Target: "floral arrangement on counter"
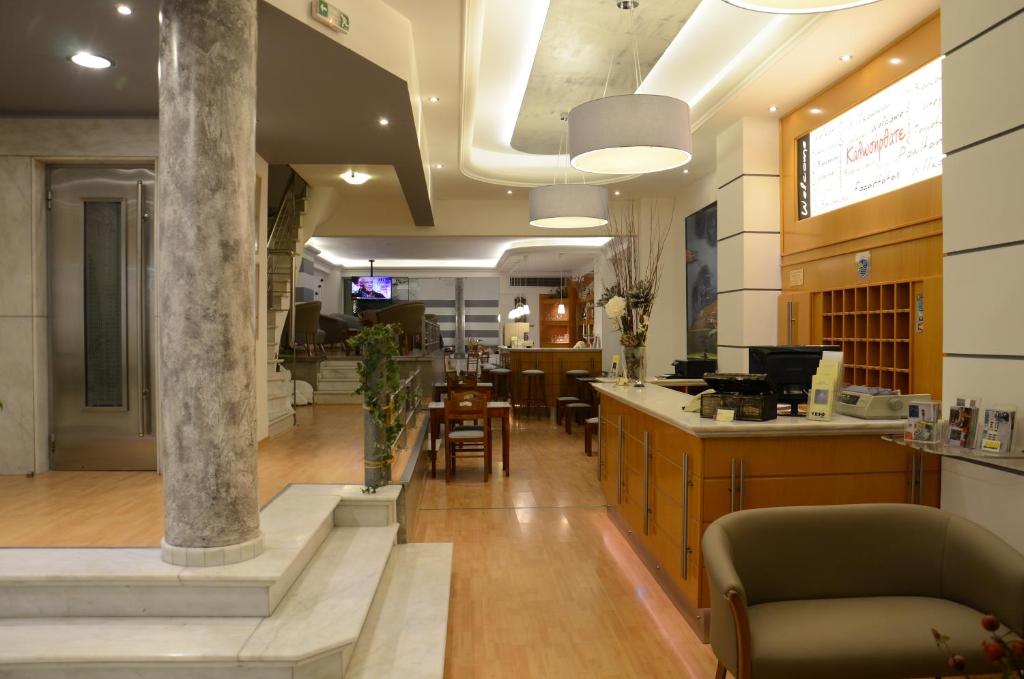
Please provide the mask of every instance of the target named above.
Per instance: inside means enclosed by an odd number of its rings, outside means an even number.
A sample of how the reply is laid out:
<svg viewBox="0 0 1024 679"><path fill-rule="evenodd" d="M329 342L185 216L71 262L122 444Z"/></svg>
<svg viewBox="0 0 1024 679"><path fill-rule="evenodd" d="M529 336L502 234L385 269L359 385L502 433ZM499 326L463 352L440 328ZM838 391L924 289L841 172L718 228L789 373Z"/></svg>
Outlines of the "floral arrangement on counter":
<svg viewBox="0 0 1024 679"><path fill-rule="evenodd" d="M992 635L981 643L984 655L996 665L1004 679L1024 679L1024 640L1010 630L1000 634L1001 623L996 616L988 614L981 617L981 627ZM963 672L964 679L971 679L971 675L966 673L966 659L962 655L955 653L949 645L950 637L933 628L932 634L936 644L947 656L947 665L952 669Z"/></svg>
<svg viewBox="0 0 1024 679"><path fill-rule="evenodd" d="M602 307L620 335L620 342L624 348L627 377L640 387L645 376L644 353L651 314L659 289L662 257L674 212L674 204L667 218L652 202L644 212L635 201L627 208L613 212L610 216L608 233L613 239L610 261L615 279L596 302L596 306ZM640 238L641 226L649 227L646 257L641 257Z"/></svg>

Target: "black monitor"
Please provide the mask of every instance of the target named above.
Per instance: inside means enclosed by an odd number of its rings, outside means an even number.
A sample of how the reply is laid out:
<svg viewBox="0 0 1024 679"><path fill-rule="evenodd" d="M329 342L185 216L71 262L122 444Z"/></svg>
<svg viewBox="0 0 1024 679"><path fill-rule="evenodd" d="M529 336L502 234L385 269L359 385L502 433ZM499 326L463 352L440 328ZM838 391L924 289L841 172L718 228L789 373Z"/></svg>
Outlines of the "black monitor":
<svg viewBox="0 0 1024 679"><path fill-rule="evenodd" d="M798 404L807 402L807 396L813 378L824 351L840 351L840 347L835 345L805 345L801 346L769 346L749 347L749 373L765 373L773 387L779 403L789 403L791 408L790 415L794 416L799 415Z"/></svg>

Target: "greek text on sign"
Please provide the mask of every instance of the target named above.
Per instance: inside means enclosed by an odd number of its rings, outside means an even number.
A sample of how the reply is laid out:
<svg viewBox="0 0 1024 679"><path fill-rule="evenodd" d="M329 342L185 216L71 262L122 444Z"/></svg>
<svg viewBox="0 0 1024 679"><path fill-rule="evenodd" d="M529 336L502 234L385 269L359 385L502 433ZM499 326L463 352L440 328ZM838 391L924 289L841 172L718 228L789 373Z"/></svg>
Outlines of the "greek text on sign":
<svg viewBox="0 0 1024 679"><path fill-rule="evenodd" d="M799 180L807 185L798 188L798 203L804 199L810 205L798 213L799 218L812 217L940 175L942 171L942 117L941 62L936 59L813 131L799 142L805 142L805 148L797 149L807 153L806 172Z"/></svg>
<svg viewBox="0 0 1024 679"><path fill-rule="evenodd" d="M311 12L313 19L327 26L336 31L344 33L348 33L350 26L350 21L349 16L336 7L323 0L312 0L311 5Z"/></svg>

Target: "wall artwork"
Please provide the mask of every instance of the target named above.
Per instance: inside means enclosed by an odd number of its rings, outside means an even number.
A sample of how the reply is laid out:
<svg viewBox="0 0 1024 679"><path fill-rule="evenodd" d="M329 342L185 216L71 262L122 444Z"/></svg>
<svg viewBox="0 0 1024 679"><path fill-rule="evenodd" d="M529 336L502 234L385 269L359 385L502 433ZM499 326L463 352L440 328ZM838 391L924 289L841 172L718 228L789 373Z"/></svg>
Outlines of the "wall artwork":
<svg viewBox="0 0 1024 679"><path fill-rule="evenodd" d="M686 217L685 222L687 349L689 359L717 359L717 202L712 204Z"/></svg>

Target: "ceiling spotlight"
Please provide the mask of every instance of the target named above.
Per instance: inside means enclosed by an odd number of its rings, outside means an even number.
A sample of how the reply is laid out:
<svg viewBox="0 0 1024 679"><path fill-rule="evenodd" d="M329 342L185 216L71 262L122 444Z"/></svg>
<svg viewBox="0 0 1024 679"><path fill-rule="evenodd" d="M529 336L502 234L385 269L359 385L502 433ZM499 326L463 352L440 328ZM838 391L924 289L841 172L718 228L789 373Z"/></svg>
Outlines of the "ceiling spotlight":
<svg viewBox="0 0 1024 679"><path fill-rule="evenodd" d="M778 111L777 106L773 105L772 105L768 107L769 112L773 113Z"/></svg>
<svg viewBox="0 0 1024 679"><path fill-rule="evenodd" d="M901 64L903 60L898 57L894 57L889 59L889 63L893 65L897 65Z"/></svg>
<svg viewBox="0 0 1024 679"><path fill-rule="evenodd" d="M365 183L370 179L370 175L362 172L358 172L351 168L349 172L343 173L339 175L342 180L351 185L361 185Z"/></svg>
<svg viewBox="0 0 1024 679"><path fill-rule="evenodd" d="M823 113L822 109L816 107L814 108L809 109L809 113L816 115Z"/></svg>
<svg viewBox="0 0 1024 679"><path fill-rule="evenodd" d="M435 163L434 166L434 168L439 170L444 168L444 165L441 163Z"/></svg>
<svg viewBox="0 0 1024 679"><path fill-rule="evenodd" d="M512 195L513 193L514 192L510 189L509 188L506 192L507 195Z"/></svg>
<svg viewBox="0 0 1024 679"><path fill-rule="evenodd" d="M684 174L688 174L689 173L689 169L684 169L683 172Z"/></svg>
<svg viewBox="0 0 1024 679"><path fill-rule="evenodd" d="M853 55L849 54L844 54L839 57L840 61L846 63L844 62L849 62L853 60Z"/></svg>
<svg viewBox="0 0 1024 679"><path fill-rule="evenodd" d="M428 99L429 103L438 103L440 100L438 96L430 96Z"/></svg>
<svg viewBox="0 0 1024 679"><path fill-rule="evenodd" d="M613 192L615 196L619 196L621 195L621 191L617 190Z"/></svg>
<svg viewBox="0 0 1024 679"><path fill-rule="evenodd" d="M129 16L133 13L131 7L125 4L118 4L116 7L116 11L120 14L124 16Z"/></svg>
<svg viewBox="0 0 1024 679"><path fill-rule="evenodd" d="M112 66L112 61L104 57L84 51L79 51L70 57L70 61L77 65L87 68L94 69L105 69Z"/></svg>
<svg viewBox="0 0 1024 679"><path fill-rule="evenodd" d="M378 122L380 126L388 126L390 121L386 117L382 117L380 118L379 118Z"/></svg>

